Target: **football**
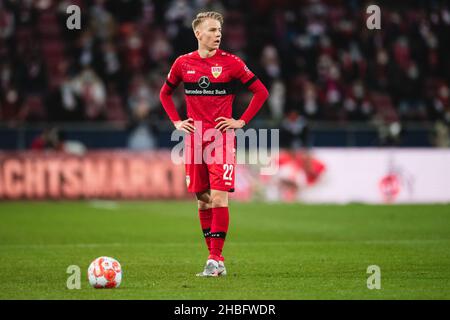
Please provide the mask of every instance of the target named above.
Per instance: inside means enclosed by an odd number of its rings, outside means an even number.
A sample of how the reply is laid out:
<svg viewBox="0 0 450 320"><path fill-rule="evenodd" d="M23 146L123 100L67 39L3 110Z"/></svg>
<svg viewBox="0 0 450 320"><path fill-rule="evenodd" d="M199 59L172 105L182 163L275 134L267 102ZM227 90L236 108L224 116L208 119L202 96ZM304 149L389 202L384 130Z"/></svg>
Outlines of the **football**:
<svg viewBox="0 0 450 320"><path fill-rule="evenodd" d="M122 271L120 263L116 260L114 258L102 256L95 259L90 265L88 269L88 277L90 285L95 288L115 288L119 287L122 279Z"/></svg>

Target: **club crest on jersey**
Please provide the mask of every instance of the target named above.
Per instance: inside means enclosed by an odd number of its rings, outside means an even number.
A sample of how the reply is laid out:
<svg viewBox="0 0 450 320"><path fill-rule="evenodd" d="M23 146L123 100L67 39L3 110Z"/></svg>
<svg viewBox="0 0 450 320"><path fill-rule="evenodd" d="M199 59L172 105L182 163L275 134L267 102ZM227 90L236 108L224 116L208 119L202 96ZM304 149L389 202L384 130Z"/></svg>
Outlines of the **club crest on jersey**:
<svg viewBox="0 0 450 320"><path fill-rule="evenodd" d="M211 72L214 77L214 78L218 78L222 72L222 67L220 66L214 66L216 67L211 67Z"/></svg>

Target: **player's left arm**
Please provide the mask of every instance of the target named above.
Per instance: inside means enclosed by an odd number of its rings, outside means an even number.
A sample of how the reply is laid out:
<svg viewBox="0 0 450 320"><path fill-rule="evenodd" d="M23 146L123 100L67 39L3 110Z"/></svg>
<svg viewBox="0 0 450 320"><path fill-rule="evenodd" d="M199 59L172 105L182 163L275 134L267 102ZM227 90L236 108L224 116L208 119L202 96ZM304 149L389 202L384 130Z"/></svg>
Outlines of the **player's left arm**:
<svg viewBox="0 0 450 320"><path fill-rule="evenodd" d="M216 128L222 131L229 129L238 129L243 127L250 122L250 121L256 114L262 106L269 95L267 88L263 84L247 67L240 59L237 59L237 65L235 69L234 76L242 82L253 94L253 96L247 108L243 114L238 120L231 118L219 117L214 121L219 121L215 127Z"/></svg>

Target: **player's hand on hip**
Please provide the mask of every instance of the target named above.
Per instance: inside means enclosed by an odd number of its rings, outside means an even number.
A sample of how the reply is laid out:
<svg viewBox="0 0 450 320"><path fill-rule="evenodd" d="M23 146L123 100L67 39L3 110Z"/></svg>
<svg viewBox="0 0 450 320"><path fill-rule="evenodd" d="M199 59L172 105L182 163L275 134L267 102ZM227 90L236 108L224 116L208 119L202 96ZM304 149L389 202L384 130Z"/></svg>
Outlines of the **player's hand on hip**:
<svg viewBox="0 0 450 320"><path fill-rule="evenodd" d="M214 120L217 121L215 122L220 121L216 124L215 128L221 131L224 131L228 129L239 129L243 127L244 127L245 123L244 120L238 120L231 118L220 117Z"/></svg>
<svg viewBox="0 0 450 320"><path fill-rule="evenodd" d="M187 133L193 133L195 130L194 124L193 126L194 120L191 118L181 121L178 121L174 122L174 125L177 130L179 130L183 131Z"/></svg>

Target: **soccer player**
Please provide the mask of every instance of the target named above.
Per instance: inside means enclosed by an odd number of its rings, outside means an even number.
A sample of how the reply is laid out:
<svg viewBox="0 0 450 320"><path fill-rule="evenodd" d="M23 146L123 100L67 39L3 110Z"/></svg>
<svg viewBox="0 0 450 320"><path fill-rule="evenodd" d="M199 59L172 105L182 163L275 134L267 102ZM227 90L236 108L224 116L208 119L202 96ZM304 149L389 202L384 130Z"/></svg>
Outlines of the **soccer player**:
<svg viewBox="0 0 450 320"><path fill-rule="evenodd" d="M213 276L226 275L222 251L229 225L228 192L234 192L235 164L234 129L243 128L255 115L269 96L266 88L238 57L219 49L222 35L223 16L216 12L200 12L192 22L192 27L198 42L198 50L180 56L176 59L160 92L160 100L175 128L186 132L185 143L185 166L188 191L196 194L200 222L209 252L208 258L203 271L196 276ZM235 96L233 85L237 79L254 94L250 103L240 119L232 119L232 104ZM186 101L188 119L181 120L171 97L173 90L183 81ZM212 140L219 143L224 160L219 163L206 161L202 155L199 163L195 158L195 152L201 149L201 156ZM202 135L209 129L215 130L220 134L215 139L208 139ZM229 142L230 133L233 141L231 146Z"/></svg>

